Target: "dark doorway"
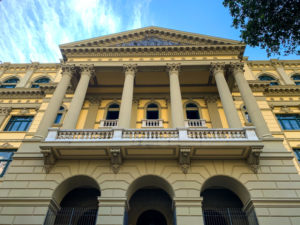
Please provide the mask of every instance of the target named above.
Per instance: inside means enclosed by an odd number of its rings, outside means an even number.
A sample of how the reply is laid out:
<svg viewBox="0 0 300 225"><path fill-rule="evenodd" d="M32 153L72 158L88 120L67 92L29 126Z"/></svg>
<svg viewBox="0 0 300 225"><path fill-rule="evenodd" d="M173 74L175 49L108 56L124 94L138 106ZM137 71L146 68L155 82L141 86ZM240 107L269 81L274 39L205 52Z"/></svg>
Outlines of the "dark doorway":
<svg viewBox="0 0 300 225"><path fill-rule="evenodd" d="M139 217L137 221L137 225L167 225L167 222L163 214L162 215L159 211L153 210L148 210L144 212L143 212Z"/></svg>
<svg viewBox="0 0 300 225"><path fill-rule="evenodd" d="M100 194L99 190L92 188L78 188L69 192L63 199L60 205L61 209L57 213L55 220L54 225L95 225L97 216L98 206L98 199L97 199Z"/></svg>

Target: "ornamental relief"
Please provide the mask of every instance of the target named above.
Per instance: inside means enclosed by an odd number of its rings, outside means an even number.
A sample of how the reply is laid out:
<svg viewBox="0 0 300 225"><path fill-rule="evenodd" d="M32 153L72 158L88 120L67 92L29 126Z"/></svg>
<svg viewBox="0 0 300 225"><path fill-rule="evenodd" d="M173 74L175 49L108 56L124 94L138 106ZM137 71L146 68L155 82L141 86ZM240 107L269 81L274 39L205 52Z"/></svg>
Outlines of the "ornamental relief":
<svg viewBox="0 0 300 225"><path fill-rule="evenodd" d="M177 42L176 42L169 40L165 40L160 38L154 37L145 37L144 39L140 40L135 40L128 42L115 45L115 47L126 47L143 46L170 46L187 45L191 45L187 43Z"/></svg>

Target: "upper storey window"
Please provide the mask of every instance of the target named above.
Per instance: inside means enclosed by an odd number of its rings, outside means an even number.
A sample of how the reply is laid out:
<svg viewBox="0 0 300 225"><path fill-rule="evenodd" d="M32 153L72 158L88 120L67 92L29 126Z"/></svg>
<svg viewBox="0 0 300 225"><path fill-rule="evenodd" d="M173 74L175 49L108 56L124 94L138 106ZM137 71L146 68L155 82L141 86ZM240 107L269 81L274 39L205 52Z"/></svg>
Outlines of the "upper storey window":
<svg viewBox="0 0 300 225"><path fill-rule="evenodd" d="M5 81L3 83L0 87L3 88L15 88L17 83L19 82L19 79L17 78L11 78L9 79L8 79Z"/></svg>
<svg viewBox="0 0 300 225"><path fill-rule="evenodd" d="M33 116L12 116L9 121L4 130L5 131L27 131L30 126L33 119Z"/></svg>
<svg viewBox="0 0 300 225"><path fill-rule="evenodd" d="M14 153L14 150L0 150L0 177L2 177L5 173L9 165L12 160L12 157Z"/></svg>
<svg viewBox="0 0 300 225"><path fill-rule="evenodd" d="M298 114L277 114L276 116L283 130L300 130L300 115Z"/></svg>
<svg viewBox="0 0 300 225"><path fill-rule="evenodd" d="M279 85L278 81L274 78L268 75L261 75L260 77L259 75L259 80L264 81L271 81L270 84L271 86L278 85Z"/></svg>
<svg viewBox="0 0 300 225"><path fill-rule="evenodd" d="M200 119L199 111L197 105L193 103L190 103L186 104L186 118L189 119Z"/></svg>
<svg viewBox="0 0 300 225"><path fill-rule="evenodd" d="M152 103L148 105L147 108L146 115L146 119L159 119L159 109L157 105L157 104Z"/></svg>
<svg viewBox="0 0 300 225"><path fill-rule="evenodd" d="M39 88L40 85L38 84L45 83L49 83L50 81L50 79L46 77L42 78L41 78L37 80L32 84L31 88Z"/></svg>
<svg viewBox="0 0 300 225"><path fill-rule="evenodd" d="M296 85L300 85L300 74L296 74L292 76L292 78L294 81Z"/></svg>
<svg viewBox="0 0 300 225"><path fill-rule="evenodd" d="M119 104L114 103L109 106L107 111L106 120L117 120L119 117L119 111L120 107Z"/></svg>

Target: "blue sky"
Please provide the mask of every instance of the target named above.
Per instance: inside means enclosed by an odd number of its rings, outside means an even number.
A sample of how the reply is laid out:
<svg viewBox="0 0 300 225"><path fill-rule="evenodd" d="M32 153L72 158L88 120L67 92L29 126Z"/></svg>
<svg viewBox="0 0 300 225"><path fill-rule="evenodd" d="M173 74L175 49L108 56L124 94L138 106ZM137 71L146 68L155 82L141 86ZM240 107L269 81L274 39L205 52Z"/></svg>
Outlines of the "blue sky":
<svg viewBox="0 0 300 225"><path fill-rule="evenodd" d="M147 26L157 26L191 32L237 40L240 40L239 35L239 31L231 27L232 19L227 8L222 5L222 0L1 0L0 5L0 61L4 62L21 63L33 61L46 62L58 62L61 57L58 45L104 35ZM249 56L249 60L257 60L268 59L264 49L246 47L245 56ZM272 55L271 58L290 59L300 59L297 55L283 56Z"/></svg>

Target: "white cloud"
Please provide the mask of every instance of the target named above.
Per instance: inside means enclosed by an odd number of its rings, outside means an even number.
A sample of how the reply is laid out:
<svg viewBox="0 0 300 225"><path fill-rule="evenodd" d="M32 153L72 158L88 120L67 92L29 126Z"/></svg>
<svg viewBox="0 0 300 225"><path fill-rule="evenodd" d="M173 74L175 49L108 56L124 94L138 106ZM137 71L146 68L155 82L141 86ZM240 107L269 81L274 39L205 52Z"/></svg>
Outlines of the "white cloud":
<svg viewBox="0 0 300 225"><path fill-rule="evenodd" d="M124 12L123 9L118 13L116 9L120 8L120 2L124 3L125 0L70 0L66 1L56 0L10 0L0 2L0 22L1 26L0 33L0 61L23 62L37 61L42 62L58 62L61 57L58 45L61 44L90 38L107 34L118 32L127 27L127 29L138 28L142 26L145 20L144 15L150 3L150 0L129 1L125 4L131 4L128 8L129 12ZM124 15L133 15L129 18Z"/></svg>

